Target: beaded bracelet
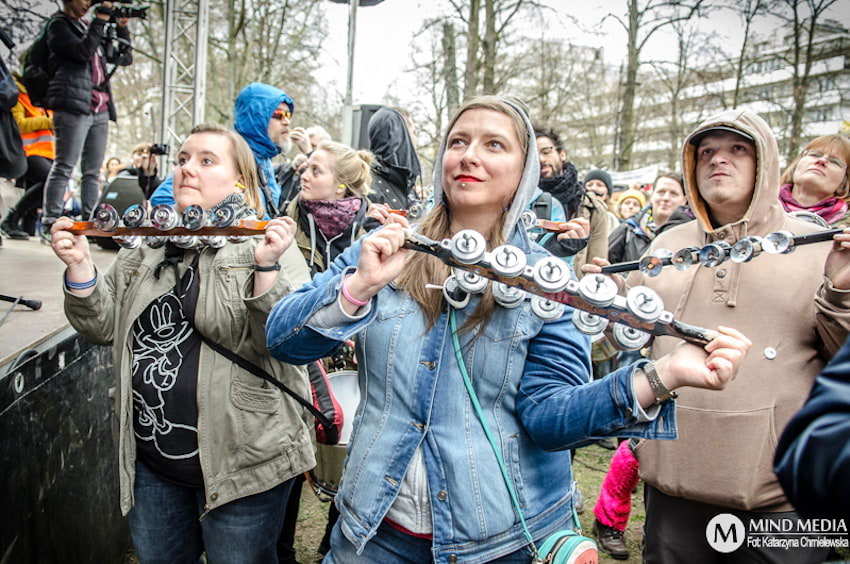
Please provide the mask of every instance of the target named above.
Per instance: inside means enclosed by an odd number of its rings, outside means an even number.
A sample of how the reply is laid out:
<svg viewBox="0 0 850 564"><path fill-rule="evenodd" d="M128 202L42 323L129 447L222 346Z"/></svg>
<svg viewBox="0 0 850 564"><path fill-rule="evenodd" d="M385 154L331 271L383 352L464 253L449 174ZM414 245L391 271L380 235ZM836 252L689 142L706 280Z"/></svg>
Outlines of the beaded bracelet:
<svg viewBox="0 0 850 564"><path fill-rule="evenodd" d="M352 304L359 307L362 307L368 304L370 300L359 300L353 297L348 291L346 287L346 283L350 275L346 276L341 285L341 292L343 297Z"/></svg>
<svg viewBox="0 0 850 564"><path fill-rule="evenodd" d="M64 282L66 287L71 290L82 290L90 288L96 285L97 279L97 275L91 280L86 282L80 283L70 282L67 278L67 273L65 273L64 277Z"/></svg>

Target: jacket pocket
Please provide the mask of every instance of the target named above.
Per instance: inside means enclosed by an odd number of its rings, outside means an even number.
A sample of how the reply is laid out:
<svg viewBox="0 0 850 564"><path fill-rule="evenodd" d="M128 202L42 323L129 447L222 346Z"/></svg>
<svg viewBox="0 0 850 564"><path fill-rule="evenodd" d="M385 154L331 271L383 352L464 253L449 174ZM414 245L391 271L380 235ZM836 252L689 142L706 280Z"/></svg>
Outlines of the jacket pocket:
<svg viewBox="0 0 850 564"><path fill-rule="evenodd" d="M771 467L777 443L773 406L744 411L724 412L681 406L677 406L679 439L672 441L644 441L635 450L640 462L640 477L666 494L710 504L747 510L769 507L780 503L785 499Z"/></svg>
<svg viewBox="0 0 850 564"><path fill-rule="evenodd" d="M254 386L246 384L234 378L231 383L231 401L234 406L242 410L257 413L272 414L277 412L281 401L281 393L277 388Z"/></svg>

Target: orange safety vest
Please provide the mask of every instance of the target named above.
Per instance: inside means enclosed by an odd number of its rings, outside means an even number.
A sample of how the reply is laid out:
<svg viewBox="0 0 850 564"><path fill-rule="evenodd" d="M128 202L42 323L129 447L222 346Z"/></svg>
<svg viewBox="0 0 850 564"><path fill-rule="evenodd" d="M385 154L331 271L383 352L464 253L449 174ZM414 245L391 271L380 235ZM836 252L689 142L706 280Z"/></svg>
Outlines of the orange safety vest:
<svg viewBox="0 0 850 564"><path fill-rule="evenodd" d="M44 129L26 133L22 133L23 147L26 156L41 156L51 160L55 160L55 137L53 131L49 129ZM25 108L25 117L49 117L53 115L53 111L38 107L32 104L27 93L20 91L18 101Z"/></svg>

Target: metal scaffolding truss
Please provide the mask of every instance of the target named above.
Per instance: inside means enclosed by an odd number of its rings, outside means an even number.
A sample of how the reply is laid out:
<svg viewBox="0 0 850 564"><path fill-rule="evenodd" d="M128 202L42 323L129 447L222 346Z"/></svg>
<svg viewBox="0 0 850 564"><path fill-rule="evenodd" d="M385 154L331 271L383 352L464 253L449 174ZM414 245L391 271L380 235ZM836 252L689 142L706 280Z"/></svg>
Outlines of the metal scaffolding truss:
<svg viewBox="0 0 850 564"><path fill-rule="evenodd" d="M204 122L208 32L208 0L166 0L165 45L161 118L161 142L175 149L193 125Z"/></svg>

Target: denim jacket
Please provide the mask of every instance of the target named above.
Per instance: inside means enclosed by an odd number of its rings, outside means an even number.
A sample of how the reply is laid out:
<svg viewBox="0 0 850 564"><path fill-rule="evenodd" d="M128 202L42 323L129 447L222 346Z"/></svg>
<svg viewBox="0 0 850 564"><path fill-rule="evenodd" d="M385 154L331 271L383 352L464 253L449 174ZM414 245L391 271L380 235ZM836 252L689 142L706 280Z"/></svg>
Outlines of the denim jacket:
<svg viewBox="0 0 850 564"><path fill-rule="evenodd" d="M362 242L356 243L336 259L329 269L277 304L267 320L268 345L272 355L288 362L304 363L327 355L344 341L355 336L361 396L342 480L336 500L345 537L361 550L375 533L396 496L416 448L422 446L433 518L433 551L435 562L485 562L520 549L527 544L493 453L471 404L456 362L447 313L442 314L430 331L413 297L390 283L372 299L369 314L357 322L330 328L310 326L314 313L338 299L342 278L356 266ZM589 340L572 325L570 307L560 319L545 323L532 313L529 301L514 309L499 307L477 339L474 331L460 335L463 357L490 427L499 446L532 536L537 539L572 525L572 481L569 449L605 436L675 438L674 406L668 401L651 423L638 423L638 407L631 384L633 368L624 368L604 379L588 384L590 369ZM529 252L530 265L548 254L516 230L511 242ZM459 327L476 308L476 298L457 314Z"/></svg>

